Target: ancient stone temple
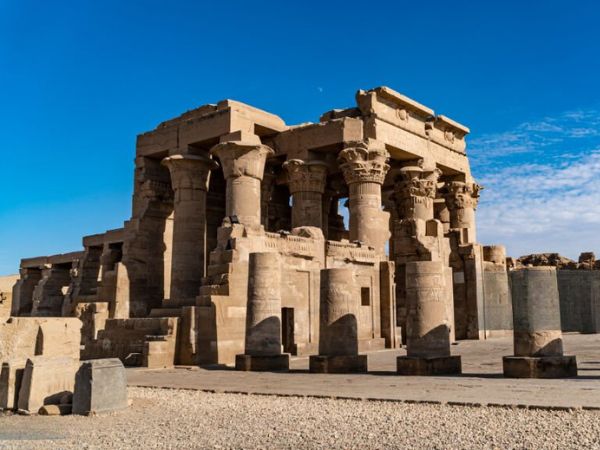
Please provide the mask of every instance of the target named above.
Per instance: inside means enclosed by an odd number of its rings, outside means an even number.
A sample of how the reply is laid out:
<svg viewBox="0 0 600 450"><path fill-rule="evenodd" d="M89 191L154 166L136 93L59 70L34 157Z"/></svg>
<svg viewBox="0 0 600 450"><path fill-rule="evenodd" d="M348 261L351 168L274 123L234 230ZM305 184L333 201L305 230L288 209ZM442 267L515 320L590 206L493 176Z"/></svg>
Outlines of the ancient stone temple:
<svg viewBox="0 0 600 450"><path fill-rule="evenodd" d="M356 106L325 112L317 123L289 125L275 115L232 100L201 106L138 136L135 161L132 215L122 228L83 238L83 251L23 260L12 304L13 316L77 316L83 321L83 358L120 357L126 364L162 367L177 364L234 364L236 355L261 354L255 342L276 342L281 348L267 354L319 355L322 303L328 304L327 326L344 328L353 340L347 353L351 356L369 350L397 347L405 331L409 313L407 305L407 263L434 262L439 270L437 299L443 307L435 322L450 335L441 338L446 346L451 340L484 337L484 255L476 239L475 212L481 188L472 177L465 149L466 127L384 86L356 93ZM276 253L278 264L269 266L269 279L276 285L277 299L259 297L270 291L264 288L250 303L253 317L247 321L249 294L258 281L249 283L249 260L254 254ZM330 286L328 296L345 304L339 307L321 298L323 273L337 269L350 276L343 295ZM281 332L279 338L245 331L248 324L267 333ZM261 316L270 321L269 328L256 323ZM320 349L332 352L324 342ZM411 280L411 289L421 289Z"/></svg>

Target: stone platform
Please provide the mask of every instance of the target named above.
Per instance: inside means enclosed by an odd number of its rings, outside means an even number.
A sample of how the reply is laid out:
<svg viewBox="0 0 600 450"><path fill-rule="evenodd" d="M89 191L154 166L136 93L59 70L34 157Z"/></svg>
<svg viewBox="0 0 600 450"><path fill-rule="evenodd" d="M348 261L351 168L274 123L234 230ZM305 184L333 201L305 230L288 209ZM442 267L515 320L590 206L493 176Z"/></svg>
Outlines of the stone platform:
<svg viewBox="0 0 600 450"><path fill-rule="evenodd" d="M600 335L564 334L565 352L577 356L579 377L571 379L510 379L502 377L502 357L512 352L512 338L499 338L482 341L464 341L452 346L452 354L461 355L463 374L455 376L401 376L396 374L396 357L405 355L404 351L382 351L369 353L369 374L320 374L308 373L308 358L291 358L290 373L272 373L238 372L230 368L220 369L206 369L195 367L180 367L173 369L152 370L146 369L127 369L129 385L171 388L182 388L221 392L231 392L272 395L330 397L397 401L554 408L581 408L600 409Z"/></svg>

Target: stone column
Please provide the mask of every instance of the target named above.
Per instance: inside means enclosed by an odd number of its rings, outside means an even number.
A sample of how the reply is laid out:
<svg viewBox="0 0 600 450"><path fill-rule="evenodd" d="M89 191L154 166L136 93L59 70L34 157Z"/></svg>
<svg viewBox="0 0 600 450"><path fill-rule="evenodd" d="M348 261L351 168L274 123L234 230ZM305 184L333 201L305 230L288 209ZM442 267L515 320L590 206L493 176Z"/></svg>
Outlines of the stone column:
<svg viewBox="0 0 600 450"><path fill-rule="evenodd" d="M482 187L476 183L470 182L453 181L448 183L446 200L450 213L450 228L456 230L465 230L461 232L461 244L476 243L475 212Z"/></svg>
<svg viewBox="0 0 600 450"><path fill-rule="evenodd" d="M440 261L420 261L406 263L407 330L407 356L398 357L397 362L398 373L404 375L432 375L461 373L461 361L460 356L450 356L450 327L447 320L446 303L447 299L445 265Z"/></svg>
<svg viewBox="0 0 600 450"><path fill-rule="evenodd" d="M558 287L556 269L552 267L528 267L510 272L513 309L514 343L514 356L503 357L503 369L505 377L524 378L557 378L577 376L576 356L563 356L563 350Z"/></svg>
<svg viewBox="0 0 600 450"><path fill-rule="evenodd" d="M358 318L360 306L360 291L355 279L354 269L349 268L321 269L320 313L319 355L310 356L310 372L323 373L354 373L367 371L367 355L358 355Z"/></svg>
<svg viewBox="0 0 600 450"><path fill-rule="evenodd" d="M205 156L189 155L174 155L164 159L162 163L169 168L174 194L174 215L172 249L172 263L170 298L162 306L167 307L191 306L195 304L195 299L198 294L201 280L205 273L206 233L206 200L210 170L218 166L213 160Z"/></svg>
<svg viewBox="0 0 600 450"><path fill-rule="evenodd" d="M292 228L304 226L312 226L323 230L324 221L323 214L323 194L325 190L327 175L327 165L321 161L311 161L307 162L297 159L292 159L285 162L283 166L287 171L289 191L292 196Z"/></svg>
<svg viewBox="0 0 600 450"><path fill-rule="evenodd" d="M236 355L236 370L249 371L289 370L289 354L282 354L281 325L281 261L278 253L251 253L249 257L249 273L245 341L245 354Z"/></svg>
<svg viewBox="0 0 600 450"><path fill-rule="evenodd" d="M338 160L346 182L349 188L349 235L350 241L360 241L374 248L381 255L385 255L385 245L390 236L389 225L389 213L382 211L381 186L390 167L387 162L389 155L383 146L371 148L362 142L354 147L347 148L340 152Z"/></svg>
<svg viewBox="0 0 600 450"><path fill-rule="evenodd" d="M266 158L274 153L272 149L257 142L233 141L218 143L209 153L218 157L223 169L223 173L226 180L226 216L236 216L239 223L251 228L261 228L261 183L264 173Z"/></svg>

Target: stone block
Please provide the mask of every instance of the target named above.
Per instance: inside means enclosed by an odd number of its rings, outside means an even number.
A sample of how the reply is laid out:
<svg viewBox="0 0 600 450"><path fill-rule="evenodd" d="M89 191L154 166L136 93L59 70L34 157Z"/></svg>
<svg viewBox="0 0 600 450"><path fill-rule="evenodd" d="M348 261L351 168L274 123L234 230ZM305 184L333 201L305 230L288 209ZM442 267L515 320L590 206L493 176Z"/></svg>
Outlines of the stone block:
<svg viewBox="0 0 600 450"><path fill-rule="evenodd" d="M235 367L237 371L289 371L289 354L269 355L265 356L259 355L261 356L241 354L236 356Z"/></svg>
<svg viewBox="0 0 600 450"><path fill-rule="evenodd" d="M397 373L400 375L421 376L444 375L460 374L462 369L460 356L426 357L417 357L401 356L397 358Z"/></svg>
<svg viewBox="0 0 600 450"><path fill-rule="evenodd" d="M56 357L36 356L27 360L18 397L18 409L32 413L37 413L42 406L48 404L59 404L62 397L66 392L73 392L75 381L75 376L79 363L71 357Z"/></svg>
<svg viewBox="0 0 600 450"><path fill-rule="evenodd" d="M127 394L127 380L124 366L118 358L83 361L76 375L73 399L73 414L87 415L126 409L128 405Z"/></svg>
<svg viewBox="0 0 600 450"><path fill-rule="evenodd" d="M12 359L25 359L36 355L53 356L68 356L72 358L79 358L82 322L76 318L45 318L23 317L12 317L4 323L0 323L0 362Z"/></svg>
<svg viewBox="0 0 600 450"><path fill-rule="evenodd" d="M319 355L314 355L309 357L309 371L312 373L366 373L368 369L368 359L367 355L337 355L333 356Z"/></svg>
<svg viewBox="0 0 600 450"><path fill-rule="evenodd" d="M550 356L538 357L516 356L507 356L503 358L503 372L505 377L514 378L565 378L577 376L577 367L576 356Z"/></svg>
<svg viewBox="0 0 600 450"><path fill-rule="evenodd" d="M3 362L0 371L0 410L12 410L16 408L18 403L18 395L20 388L24 371L26 364L26 360L14 359Z"/></svg>

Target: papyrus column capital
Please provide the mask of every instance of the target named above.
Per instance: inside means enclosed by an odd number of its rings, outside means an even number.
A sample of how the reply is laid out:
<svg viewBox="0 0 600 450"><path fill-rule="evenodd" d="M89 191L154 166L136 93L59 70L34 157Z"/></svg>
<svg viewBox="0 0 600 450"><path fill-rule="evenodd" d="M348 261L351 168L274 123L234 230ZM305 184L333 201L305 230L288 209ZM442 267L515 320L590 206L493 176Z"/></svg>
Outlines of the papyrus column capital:
<svg viewBox="0 0 600 450"><path fill-rule="evenodd" d="M327 163L320 161L305 161L298 159L292 159L285 162L282 166L287 170L289 191L292 195L298 192L316 192L322 194L324 193L327 179Z"/></svg>
<svg viewBox="0 0 600 450"><path fill-rule="evenodd" d="M383 184L386 175L390 167L387 163L389 158L389 154L383 145L369 145L363 142L359 142L354 145L348 147L341 151L338 157L339 166L343 173L345 181L348 185L356 183L365 182Z"/></svg>

